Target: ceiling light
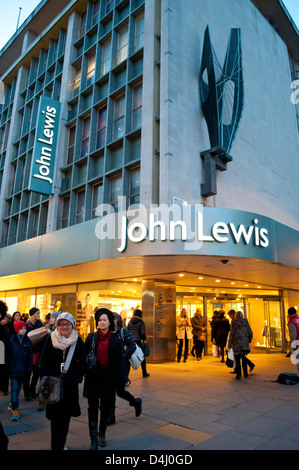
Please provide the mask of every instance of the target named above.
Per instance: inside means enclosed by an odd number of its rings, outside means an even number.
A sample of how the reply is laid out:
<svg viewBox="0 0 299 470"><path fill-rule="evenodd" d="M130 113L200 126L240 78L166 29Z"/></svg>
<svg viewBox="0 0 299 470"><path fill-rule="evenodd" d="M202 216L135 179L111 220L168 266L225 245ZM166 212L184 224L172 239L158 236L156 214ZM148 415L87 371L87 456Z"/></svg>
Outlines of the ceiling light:
<svg viewBox="0 0 299 470"><path fill-rule="evenodd" d="M203 280L205 278L201 277L198 277L199 280Z"/></svg>
<svg viewBox="0 0 299 470"><path fill-rule="evenodd" d="M236 283L234 282L229 283L232 285L233 285Z"/></svg>
<svg viewBox="0 0 299 470"><path fill-rule="evenodd" d="M215 282L222 282L218 279L216 279Z"/></svg>
<svg viewBox="0 0 299 470"><path fill-rule="evenodd" d="M179 274L179 277L184 277L184 274Z"/></svg>

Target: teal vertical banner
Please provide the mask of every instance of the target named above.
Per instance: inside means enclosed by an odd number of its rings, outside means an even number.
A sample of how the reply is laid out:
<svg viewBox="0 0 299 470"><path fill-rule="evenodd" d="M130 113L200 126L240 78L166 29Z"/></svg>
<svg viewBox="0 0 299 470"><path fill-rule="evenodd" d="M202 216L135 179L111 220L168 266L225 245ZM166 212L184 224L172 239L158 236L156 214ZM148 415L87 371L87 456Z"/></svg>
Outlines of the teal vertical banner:
<svg viewBox="0 0 299 470"><path fill-rule="evenodd" d="M38 110L37 125L33 152L30 178L29 183L29 190L46 195L51 195L53 192L53 180L56 151L57 139L59 127L59 120L61 103L44 96L41 96Z"/></svg>

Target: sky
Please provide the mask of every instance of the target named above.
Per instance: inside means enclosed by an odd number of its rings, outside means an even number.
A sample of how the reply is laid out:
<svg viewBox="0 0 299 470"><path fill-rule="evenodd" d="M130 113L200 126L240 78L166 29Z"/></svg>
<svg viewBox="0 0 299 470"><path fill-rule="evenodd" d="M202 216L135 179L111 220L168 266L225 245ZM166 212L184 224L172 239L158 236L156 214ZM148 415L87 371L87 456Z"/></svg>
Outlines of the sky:
<svg viewBox="0 0 299 470"><path fill-rule="evenodd" d="M0 50L15 32L18 22L19 14L20 12L19 27L36 7L40 2L40 0L0 0L1 11L0 20ZM299 30L299 0L283 0L283 1Z"/></svg>

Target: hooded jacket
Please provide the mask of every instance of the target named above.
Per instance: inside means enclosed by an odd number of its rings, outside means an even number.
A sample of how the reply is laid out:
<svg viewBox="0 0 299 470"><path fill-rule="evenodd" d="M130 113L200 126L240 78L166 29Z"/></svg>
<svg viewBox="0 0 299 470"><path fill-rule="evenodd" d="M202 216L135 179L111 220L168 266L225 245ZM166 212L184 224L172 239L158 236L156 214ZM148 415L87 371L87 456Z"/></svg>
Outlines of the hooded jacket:
<svg viewBox="0 0 299 470"><path fill-rule="evenodd" d="M138 342L146 340L145 329L145 325L143 321L140 317L133 315L127 327L128 329L132 334L134 338L135 342Z"/></svg>

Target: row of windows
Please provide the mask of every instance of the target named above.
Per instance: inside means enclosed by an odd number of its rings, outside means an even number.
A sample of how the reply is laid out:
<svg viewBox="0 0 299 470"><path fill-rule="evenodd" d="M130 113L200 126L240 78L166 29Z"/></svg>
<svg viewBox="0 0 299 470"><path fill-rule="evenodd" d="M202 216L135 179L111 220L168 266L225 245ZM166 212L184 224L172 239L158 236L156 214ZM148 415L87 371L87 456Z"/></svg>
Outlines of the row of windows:
<svg viewBox="0 0 299 470"><path fill-rule="evenodd" d="M112 177L106 179L107 189L105 191L103 181L100 181L92 185L85 186L75 191L70 192L62 197L62 205L60 217L58 224L58 228L64 228L70 225L77 224L94 218L98 216L97 209L103 202L110 204L116 212L120 210L119 203L119 198L125 194L124 189L124 182L122 174L120 173ZM139 203L140 199L140 169L139 167L129 170L128 179L128 206ZM105 198L105 192L107 193L107 198Z"/></svg>
<svg viewBox="0 0 299 470"><path fill-rule="evenodd" d="M61 211L58 216L57 229L65 228L71 225L80 223L94 218L98 216L97 210L102 203L108 203L112 205L115 211L119 211L119 197L123 196L124 192L124 181L122 173L120 173L106 180L107 192L108 197L105 199L104 190L104 185L102 180L69 193L61 197ZM48 201L45 201L4 221L4 226L2 235L1 246L2 247L26 240L46 233L48 210ZM137 167L128 171L128 206L140 202L140 169ZM41 196L35 195L37 198Z"/></svg>
<svg viewBox="0 0 299 470"><path fill-rule="evenodd" d="M96 76L102 77L108 73L114 67L126 60L129 55L129 27L128 23L119 30L115 32L117 38L116 41L116 51L113 47L113 39L111 35L103 42L101 42L100 49L98 53L99 58L97 59L97 54L94 49L86 58L87 64L82 64L82 58L74 64L75 73L74 71L73 90L73 96L77 95L79 91L82 79L82 75L83 65L84 65L84 80L82 85L84 89L94 83ZM140 13L134 20L134 36L132 53L144 47L144 14ZM96 60L99 60L98 72Z"/></svg>
<svg viewBox="0 0 299 470"><path fill-rule="evenodd" d="M113 113L111 135L109 140L114 141L120 139L125 135L126 99L125 93L123 93L112 101ZM129 127L130 131L140 128L142 123L142 82L133 87L130 108L130 122ZM108 124L107 104L106 104L97 111L97 122L95 138L93 150L99 149L105 146L107 137L107 122ZM83 119L81 134L81 143L78 157L81 158L85 157L90 151L91 120L91 116L89 115ZM75 125L70 128L67 155L67 165L71 164L75 158L75 150L77 126Z"/></svg>

